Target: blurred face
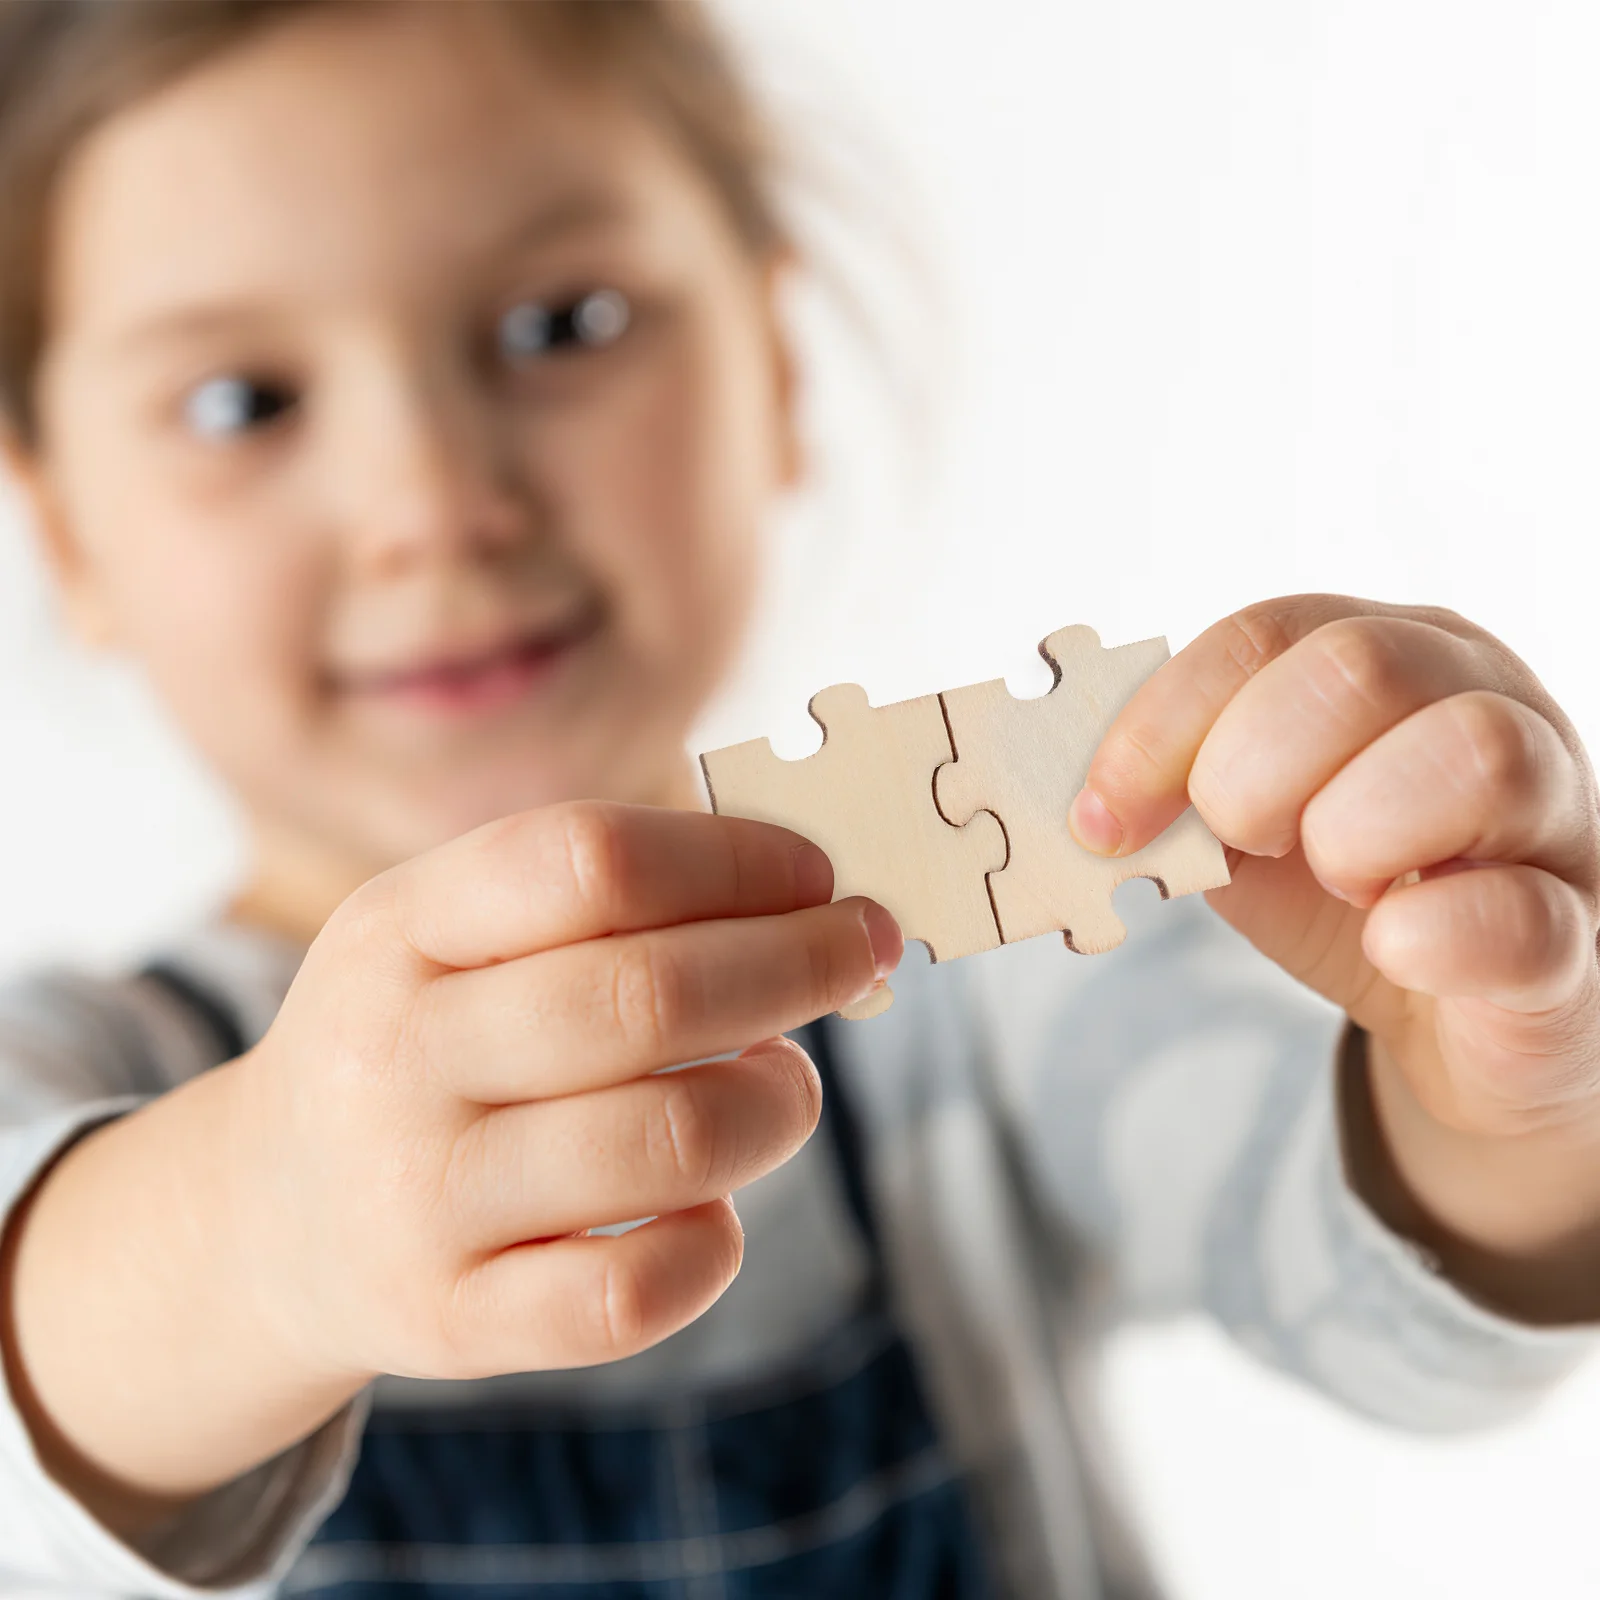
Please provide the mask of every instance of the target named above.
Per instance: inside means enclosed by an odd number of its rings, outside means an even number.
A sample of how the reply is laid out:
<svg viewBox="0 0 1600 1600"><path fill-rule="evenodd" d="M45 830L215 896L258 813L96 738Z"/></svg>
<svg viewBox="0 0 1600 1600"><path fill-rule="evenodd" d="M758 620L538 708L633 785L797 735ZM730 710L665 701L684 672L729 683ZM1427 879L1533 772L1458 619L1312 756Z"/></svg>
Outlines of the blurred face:
<svg viewBox="0 0 1600 1600"><path fill-rule="evenodd" d="M24 471L37 493L71 611L85 632L133 652L186 731L242 799L262 839L374 868L513 810L580 794L658 801L679 796L686 726L728 662L751 594L757 520L791 462L786 370L771 319L772 271L751 260L704 179L645 115L529 40L492 7L355 6L289 20L105 123L79 147L59 189L51 253L50 338L39 380L40 446Z"/></svg>

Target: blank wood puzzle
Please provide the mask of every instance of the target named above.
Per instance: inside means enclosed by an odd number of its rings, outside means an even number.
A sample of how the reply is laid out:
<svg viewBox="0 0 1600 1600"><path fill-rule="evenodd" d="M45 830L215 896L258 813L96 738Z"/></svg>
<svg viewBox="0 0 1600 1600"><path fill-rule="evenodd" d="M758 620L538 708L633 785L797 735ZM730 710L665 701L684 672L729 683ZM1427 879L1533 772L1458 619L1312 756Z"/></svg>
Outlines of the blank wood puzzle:
<svg viewBox="0 0 1600 1600"><path fill-rule="evenodd" d="M1149 846L1127 857L1100 858L1073 840L1066 816L1100 740L1141 682L1169 657L1164 638L1104 650L1092 628L1074 626L1049 635L1038 648L1056 676L1046 696L1018 700L999 679L874 709L857 685L835 685L814 695L809 710L824 731L823 749L797 761L782 760L764 738L703 754L700 759L715 812L782 824L816 842L829 856L835 871L835 899L862 893L880 902L896 917L907 939L922 939L937 962L1056 930L1082 954L1110 950L1126 936L1110 902L1115 887L1134 876L1152 878L1167 898L1223 885L1230 880L1221 846L1191 807ZM886 987L841 1014L853 1018L874 1015L892 1002Z"/></svg>
<svg viewBox="0 0 1600 1600"><path fill-rule="evenodd" d="M1060 930L1072 949L1099 954L1121 943L1126 930L1111 908L1111 895L1119 884L1137 876L1157 880L1165 897L1180 896L1229 882L1222 848L1192 807L1142 850L1116 859L1098 856L1077 844L1067 825L1067 811L1086 778L1095 749L1117 715L1141 683L1169 658L1162 637L1104 650L1093 628L1079 626L1056 631L1038 646L1057 680L1050 693L1033 699L1015 699L1000 679L946 692L942 697L956 759L934 773L935 800L947 822L960 825L982 808L1000 817L1010 847L1006 869L988 880L1002 941L1013 942Z"/></svg>
<svg viewBox="0 0 1600 1600"><path fill-rule="evenodd" d="M835 870L835 899L860 894L877 900L893 913L906 937L924 940L936 961L995 948L999 943L985 876L1004 867L1008 850L1000 824L985 810L959 829L941 817L933 799L933 775L953 755L939 698L933 694L873 709L859 685L843 684L824 689L812 698L809 710L824 731L823 749L797 762L778 758L764 737L701 756L713 810L779 824L811 838L829 856ZM886 987L843 1013L855 1019L887 1008L892 998Z"/></svg>

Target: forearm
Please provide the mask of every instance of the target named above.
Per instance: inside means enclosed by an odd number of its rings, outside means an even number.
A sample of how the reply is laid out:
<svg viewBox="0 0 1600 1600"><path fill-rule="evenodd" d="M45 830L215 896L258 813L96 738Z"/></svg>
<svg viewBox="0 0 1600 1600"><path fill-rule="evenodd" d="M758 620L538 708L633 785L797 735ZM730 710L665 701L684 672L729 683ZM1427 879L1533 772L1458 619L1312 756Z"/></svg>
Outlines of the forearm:
<svg viewBox="0 0 1600 1600"><path fill-rule="evenodd" d="M338 1410L364 1384L364 1374L319 1372L260 1311L262 1301L251 1289L233 1195L236 1134L230 1120L236 1067L217 1069L77 1142L51 1169L14 1215L0 1260L6 1304L0 1326L9 1381L44 1463L55 1477L113 1530L129 1533L282 1451Z"/></svg>
<svg viewBox="0 0 1600 1600"><path fill-rule="evenodd" d="M1600 1130L1589 1122L1547 1127L1516 1137L1467 1133L1445 1125L1422 1108L1388 1047L1352 1028L1352 1057L1345 1062L1345 1127L1352 1177L1357 1189L1384 1221L1434 1254L1450 1279L1491 1308L1528 1323L1551 1325L1600 1319Z"/></svg>

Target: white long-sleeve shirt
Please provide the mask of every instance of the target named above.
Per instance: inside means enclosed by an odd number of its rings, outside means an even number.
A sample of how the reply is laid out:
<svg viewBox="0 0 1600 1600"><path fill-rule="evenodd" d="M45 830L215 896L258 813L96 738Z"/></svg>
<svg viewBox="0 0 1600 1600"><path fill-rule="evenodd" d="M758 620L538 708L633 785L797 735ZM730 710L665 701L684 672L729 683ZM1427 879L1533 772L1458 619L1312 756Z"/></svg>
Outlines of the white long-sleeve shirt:
<svg viewBox="0 0 1600 1600"><path fill-rule="evenodd" d="M1153 893L1125 909L1131 936L1108 957L1076 958L1048 939L933 968L911 954L895 979L896 1005L873 1022L837 1025L838 1069L856 1112L895 1308L922 1363L948 1454L971 1475L1003 1591L1030 1600L1126 1600L1152 1589L1109 1485L1094 1412L1093 1356L1117 1320L1205 1309L1257 1355L1378 1420L1434 1431L1483 1425L1517 1413L1590 1351L1590 1329L1529 1329L1474 1305L1382 1225L1349 1188L1342 1159L1334 1059L1344 1020L1259 957L1198 902L1155 904ZM704 1317L647 1353L607 1367L446 1385L385 1378L310 1439L194 1504L133 1547L115 1538L43 1472L10 1394L0 1394L0 1595L267 1595L284 1579L345 1486L367 1408L557 1395L581 1404L759 1376L817 1337L854 1297L868 1269L826 1143L814 1139L791 1163L740 1193L746 1264L731 1289ZM217 1040L198 1018L149 981L53 973L0 992L0 1209L7 1211L70 1138L215 1064ZM250 930L214 926L164 957L229 1003L250 1041L269 1028L301 952Z"/></svg>

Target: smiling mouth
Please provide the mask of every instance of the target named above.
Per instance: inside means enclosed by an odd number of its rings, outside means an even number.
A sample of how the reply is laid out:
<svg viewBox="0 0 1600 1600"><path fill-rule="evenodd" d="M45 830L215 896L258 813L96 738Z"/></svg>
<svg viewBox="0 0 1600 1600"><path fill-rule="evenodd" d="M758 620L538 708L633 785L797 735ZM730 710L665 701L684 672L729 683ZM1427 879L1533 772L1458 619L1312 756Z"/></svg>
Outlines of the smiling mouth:
<svg viewBox="0 0 1600 1600"><path fill-rule="evenodd" d="M530 689L550 679L572 655L598 632L604 618L597 604L560 623L517 634L486 648L461 653L451 652L410 667L333 674L331 681L336 692L370 703L444 715L491 711L521 699Z"/></svg>

